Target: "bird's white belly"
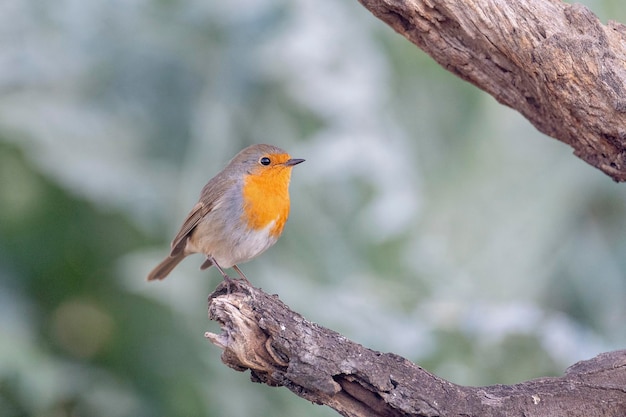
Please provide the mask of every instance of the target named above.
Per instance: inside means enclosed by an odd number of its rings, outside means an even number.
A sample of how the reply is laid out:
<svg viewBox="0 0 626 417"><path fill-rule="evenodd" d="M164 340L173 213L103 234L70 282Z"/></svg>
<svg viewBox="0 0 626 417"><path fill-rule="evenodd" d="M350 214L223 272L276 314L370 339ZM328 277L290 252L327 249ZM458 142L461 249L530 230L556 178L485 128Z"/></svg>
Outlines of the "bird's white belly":
<svg viewBox="0 0 626 417"><path fill-rule="evenodd" d="M271 235L271 231L276 221L272 221L262 229L258 230L253 230L249 229L240 234L237 239L231 239L231 245L221 245L213 251L212 256L221 267L225 268L229 268L237 264L246 262L259 255L276 243L277 238Z"/></svg>

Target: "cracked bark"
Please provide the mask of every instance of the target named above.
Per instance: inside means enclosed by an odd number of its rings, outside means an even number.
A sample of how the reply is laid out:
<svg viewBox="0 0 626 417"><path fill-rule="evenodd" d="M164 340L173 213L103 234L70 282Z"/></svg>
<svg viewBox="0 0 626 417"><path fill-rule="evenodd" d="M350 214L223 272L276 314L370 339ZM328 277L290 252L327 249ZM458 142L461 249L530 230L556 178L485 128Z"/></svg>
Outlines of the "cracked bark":
<svg viewBox="0 0 626 417"><path fill-rule="evenodd" d="M274 386L284 386L297 395L315 403L330 406L344 416L500 416L550 417L554 416L585 417L622 417L626 415L626 350L605 353L587 361L580 362L569 368L563 377L542 378L513 385L498 385L483 387L472 387L456 385L432 374L398 355L374 351L349 340L337 333L309 321L290 309L276 297L243 283L238 283L227 290L223 282L209 298L209 317L222 325L222 334L205 333L208 339L223 350L222 361L231 368L240 371L250 370L253 381Z"/></svg>
<svg viewBox="0 0 626 417"><path fill-rule="evenodd" d="M569 4L555 0L359 0L362 5L432 57L447 70L487 92L500 102L518 111L540 131L573 147L576 155L618 181L626 181L626 26L612 21L603 26L591 11L579 4Z"/></svg>

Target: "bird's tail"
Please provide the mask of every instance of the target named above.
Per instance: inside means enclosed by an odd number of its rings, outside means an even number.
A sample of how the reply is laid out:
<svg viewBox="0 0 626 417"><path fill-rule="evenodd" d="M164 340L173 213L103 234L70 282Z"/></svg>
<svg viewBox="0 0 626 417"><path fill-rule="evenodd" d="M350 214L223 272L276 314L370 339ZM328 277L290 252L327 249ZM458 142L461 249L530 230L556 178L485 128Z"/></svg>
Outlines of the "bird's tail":
<svg viewBox="0 0 626 417"><path fill-rule="evenodd" d="M157 266L150 272L147 278L148 281L157 280L161 280L167 277L167 276L186 256L182 250L179 253L173 256L169 256L166 258Z"/></svg>

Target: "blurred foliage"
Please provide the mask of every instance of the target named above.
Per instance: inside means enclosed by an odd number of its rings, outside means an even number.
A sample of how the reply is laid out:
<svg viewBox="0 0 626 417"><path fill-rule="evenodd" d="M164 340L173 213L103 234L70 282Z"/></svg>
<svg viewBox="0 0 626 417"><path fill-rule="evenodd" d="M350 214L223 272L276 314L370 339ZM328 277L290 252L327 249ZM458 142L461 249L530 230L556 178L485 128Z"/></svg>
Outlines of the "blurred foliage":
<svg viewBox="0 0 626 417"><path fill-rule="evenodd" d="M281 296L294 310L371 348L398 353L459 384L513 383L535 377L560 374L571 363L625 345L623 323L626 316L626 194L622 187L572 156L569 148L536 132L524 119L433 63L431 59L370 15L357 3L307 0L217 3L202 1L105 0L45 2L34 0L7 0L0 5L0 355L0 416L162 416L335 415L332 411L301 401L287 391L249 383L249 375L236 373L220 364L220 351L202 339L204 330L219 331L206 317L206 296L220 279L215 271L199 272L200 258L191 257L163 282L145 283L146 273L167 253L168 243L202 187L241 147L254 142L276 143L308 161L296 169L292 180L292 213L285 234L274 248L243 268L254 283ZM618 0L587 2L603 21L626 19Z"/></svg>
<svg viewBox="0 0 626 417"><path fill-rule="evenodd" d="M115 264L119 257L151 241L121 213L104 210L96 205L72 196L33 169L15 146L0 143L3 188L0 193L1 261L4 297L2 327L3 370L0 385L6 407L1 407L3 415L191 415L202 413L200 394L189 380L190 376L202 374L201 369L191 362L179 362L177 358L200 355L187 332L182 332L167 309L155 302L123 291ZM118 401L134 403L133 393L150 404L153 410L137 408L137 413L120 414ZM189 389L184 392L170 392L167 384L173 380ZM169 345L174 338L181 342L175 351L156 348ZM19 338L6 330L17 330ZM10 363L12 353L19 360ZM174 369L167 370L173 362L177 364ZM38 392L42 398L33 398Z"/></svg>

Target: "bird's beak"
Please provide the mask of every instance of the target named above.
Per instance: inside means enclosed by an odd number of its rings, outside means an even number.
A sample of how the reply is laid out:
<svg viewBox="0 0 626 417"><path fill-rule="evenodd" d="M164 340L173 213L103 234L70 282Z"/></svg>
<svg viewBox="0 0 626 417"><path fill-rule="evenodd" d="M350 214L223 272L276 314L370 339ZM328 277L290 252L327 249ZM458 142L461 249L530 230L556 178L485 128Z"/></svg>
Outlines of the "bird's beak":
<svg viewBox="0 0 626 417"><path fill-rule="evenodd" d="M290 159L285 162L284 163L285 166L294 166L301 163L305 161L305 159L292 159L294 158Z"/></svg>

